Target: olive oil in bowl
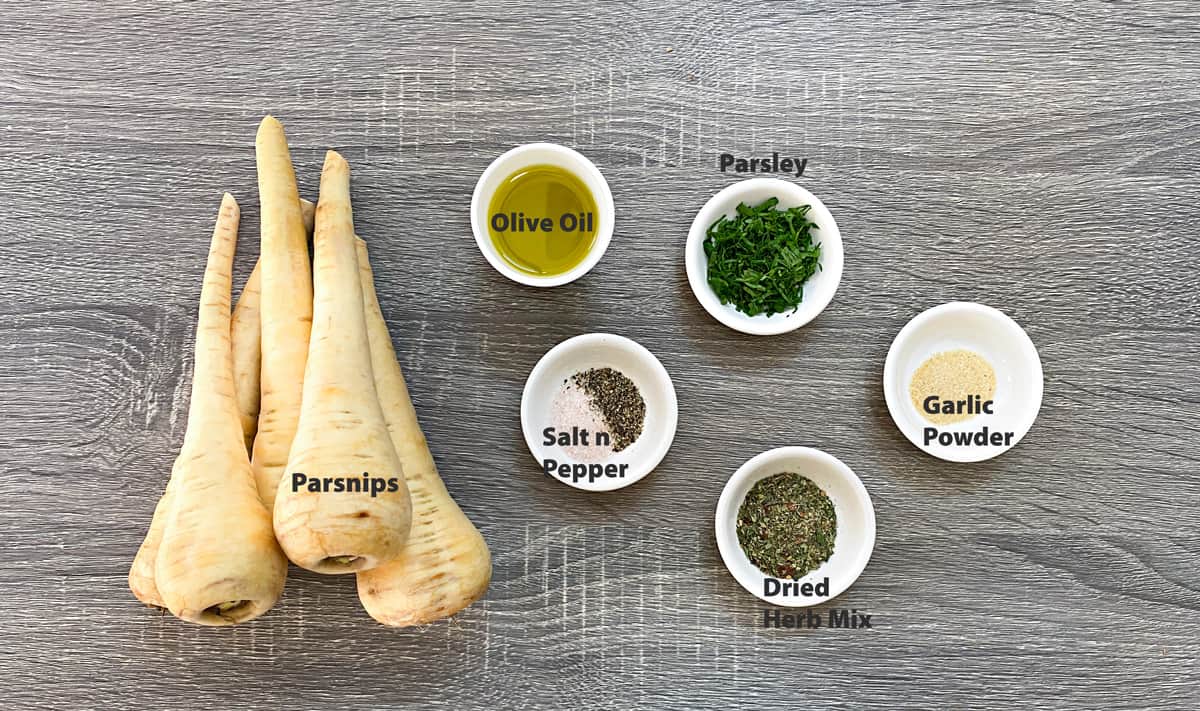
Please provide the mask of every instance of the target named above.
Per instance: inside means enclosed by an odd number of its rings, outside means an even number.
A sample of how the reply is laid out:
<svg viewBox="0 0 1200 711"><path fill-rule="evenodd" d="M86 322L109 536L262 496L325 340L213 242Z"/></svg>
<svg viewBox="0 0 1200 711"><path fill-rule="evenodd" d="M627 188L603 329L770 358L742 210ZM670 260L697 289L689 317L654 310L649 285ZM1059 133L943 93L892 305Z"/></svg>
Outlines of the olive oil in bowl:
<svg viewBox="0 0 1200 711"><path fill-rule="evenodd" d="M584 261L596 242L598 216L596 199L583 180L565 168L547 163L520 168L503 180L491 196L488 207L488 233L494 247L505 262L521 272L536 277L551 277L567 273Z"/></svg>

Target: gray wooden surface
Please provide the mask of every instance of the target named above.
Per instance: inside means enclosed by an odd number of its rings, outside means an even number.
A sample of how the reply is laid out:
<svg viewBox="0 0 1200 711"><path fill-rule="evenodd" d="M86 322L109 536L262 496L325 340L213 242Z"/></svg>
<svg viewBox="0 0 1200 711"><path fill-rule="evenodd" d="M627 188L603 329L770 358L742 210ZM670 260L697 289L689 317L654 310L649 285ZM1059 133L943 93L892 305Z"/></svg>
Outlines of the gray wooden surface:
<svg viewBox="0 0 1200 711"><path fill-rule="evenodd" d="M524 0L494 6L474 3L256 4L17 3L0 5L0 567L0 706L72 708L847 708L1195 708L1200 706L1200 393L1200 249L1200 9L1192 2L967 3L547 3ZM253 134L265 111L286 122L305 196L314 197L322 151L334 146L353 163L356 226L371 240L382 300L421 418L448 486L491 543L496 575L487 598L451 622L398 632L374 624L358 606L351 579L293 573L282 602L267 617L238 629L198 629L140 607L125 588L125 575L185 429L194 316L207 240L221 191L230 189L246 208L237 274L244 278L258 249ZM872 613L874 630L761 630L762 605L724 572L710 530L722 483L749 456L780 444L816 445L844 459L870 488L879 520L878 548L860 581L832 605ZM688 291L681 257L687 226L705 198L737 178L716 171L716 154L776 151L810 158L802 183L826 200L844 232L848 262L839 295L818 321L791 335L762 339L736 335L707 316ZM999 306L1025 326L1042 354L1047 386L1041 417L1019 448L983 465L944 464L914 450L889 421L879 385L884 356L896 331L919 310L955 298ZM543 478L519 437L518 406L523 379L544 350L588 330L633 336L657 354L675 378L681 425L671 452L651 478L618 494L587 495ZM581 282L548 291L519 287L495 273L476 251L466 206L477 174L502 150L533 139L562 142L588 154L608 176L618 208L617 232L606 258Z"/></svg>

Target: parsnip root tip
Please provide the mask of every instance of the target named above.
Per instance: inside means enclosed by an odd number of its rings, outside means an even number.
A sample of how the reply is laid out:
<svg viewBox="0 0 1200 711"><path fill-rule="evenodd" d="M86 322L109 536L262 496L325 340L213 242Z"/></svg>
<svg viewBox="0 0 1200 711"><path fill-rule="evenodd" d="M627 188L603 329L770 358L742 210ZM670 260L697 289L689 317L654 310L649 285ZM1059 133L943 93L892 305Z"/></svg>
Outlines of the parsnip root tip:
<svg viewBox="0 0 1200 711"><path fill-rule="evenodd" d="M349 164L341 154L334 150L328 150L326 154L323 166L323 170L328 170L349 171Z"/></svg>
<svg viewBox="0 0 1200 711"><path fill-rule="evenodd" d="M281 122L272 115L268 114L261 121L258 131L259 137L265 131L282 131L283 127Z"/></svg>

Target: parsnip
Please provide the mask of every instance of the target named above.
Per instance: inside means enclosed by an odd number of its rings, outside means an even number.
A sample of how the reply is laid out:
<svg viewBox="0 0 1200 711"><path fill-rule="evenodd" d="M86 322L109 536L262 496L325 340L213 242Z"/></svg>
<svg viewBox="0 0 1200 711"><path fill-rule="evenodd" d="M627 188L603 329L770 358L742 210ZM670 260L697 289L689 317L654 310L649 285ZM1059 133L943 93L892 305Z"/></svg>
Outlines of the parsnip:
<svg viewBox="0 0 1200 711"><path fill-rule="evenodd" d="M260 402L261 328L260 308L261 292L261 279L260 264L256 263L243 288L232 314L231 329L232 354L236 401L243 432L244 443L249 453L253 453L253 444L257 430Z"/></svg>
<svg viewBox="0 0 1200 711"><path fill-rule="evenodd" d="M306 233L310 238L314 230L315 220L315 204L308 200L301 198L300 203L302 220L305 228Z"/></svg>
<svg viewBox="0 0 1200 711"><path fill-rule="evenodd" d="M257 262L245 285L234 310L231 328L235 385L237 404L247 448L249 452L256 432L259 407L259 375L261 347L261 324L259 306L261 287L260 266ZM129 575L129 585L136 598L150 606L165 607L155 583L154 568L164 523L172 500L172 489L169 485L156 506L150 530L139 549ZM300 205L305 229L308 234L312 232L315 207L310 201L300 199Z"/></svg>
<svg viewBox="0 0 1200 711"><path fill-rule="evenodd" d="M172 506L174 497L175 466L173 466L171 475L166 488L155 507L149 528L136 554L128 576L128 584L135 597L146 605L161 608L165 606L155 581L155 566L165 524Z"/></svg>
<svg viewBox="0 0 1200 711"><path fill-rule="evenodd" d="M261 326L260 311L261 283L261 265L257 261L245 284L234 309L231 328L232 334L233 364L238 407L247 448L251 452L257 429L260 401ZM301 198L300 203L306 233L312 234L315 204Z"/></svg>
<svg viewBox="0 0 1200 711"><path fill-rule="evenodd" d="M322 170L314 236L314 321L304 380L300 420L286 470L288 474L278 487L274 509L275 534L290 559L301 567L324 573L346 573L369 569L398 557L411 529L411 503L398 456L390 438L375 389L358 268L349 190L349 166L339 154L329 151ZM386 488L378 489L375 482L386 482Z"/></svg>
<svg viewBox="0 0 1200 711"><path fill-rule="evenodd" d="M251 461L260 494L269 511L273 510L276 489L284 472L298 424L313 311L310 265L298 192L283 127L274 117L267 116L261 123L255 140L261 215L261 269L262 293L260 305L262 325L260 388L261 405Z"/></svg>
<svg viewBox="0 0 1200 711"><path fill-rule="evenodd" d="M452 499L439 476L414 410L375 292L365 242L356 239L365 312L376 388L387 426L404 470L414 509L411 536L398 559L357 575L358 594L365 609L376 621L393 626L424 624L455 614L482 596L488 587L492 571L489 549L480 533Z"/></svg>
<svg viewBox="0 0 1200 711"><path fill-rule="evenodd" d="M228 625L255 618L271 608L283 590L287 564L272 535L271 520L258 495L244 443L235 400L231 350L230 307L231 275L239 214L236 202L227 192L223 199L208 258L199 310L192 389L187 430L164 500L156 508L156 518L131 572L131 587L144 584L148 556L154 557L153 584L162 603L179 618L206 625Z"/></svg>

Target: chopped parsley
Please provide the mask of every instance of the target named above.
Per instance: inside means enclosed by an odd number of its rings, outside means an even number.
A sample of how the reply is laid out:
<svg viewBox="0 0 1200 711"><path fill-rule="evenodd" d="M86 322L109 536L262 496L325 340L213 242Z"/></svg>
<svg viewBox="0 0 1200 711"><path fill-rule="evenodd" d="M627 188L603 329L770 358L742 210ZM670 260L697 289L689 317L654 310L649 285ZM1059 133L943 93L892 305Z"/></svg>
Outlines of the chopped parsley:
<svg viewBox="0 0 1200 711"><path fill-rule="evenodd" d="M819 227L805 217L812 207L808 205L781 210L776 209L779 199L772 197L756 206L739 203L736 218L730 219L723 215L707 229L704 248L708 261L708 282L723 305L730 304L749 316L770 315L796 310L803 300L803 285L820 267L820 244L813 241L812 232Z"/></svg>

